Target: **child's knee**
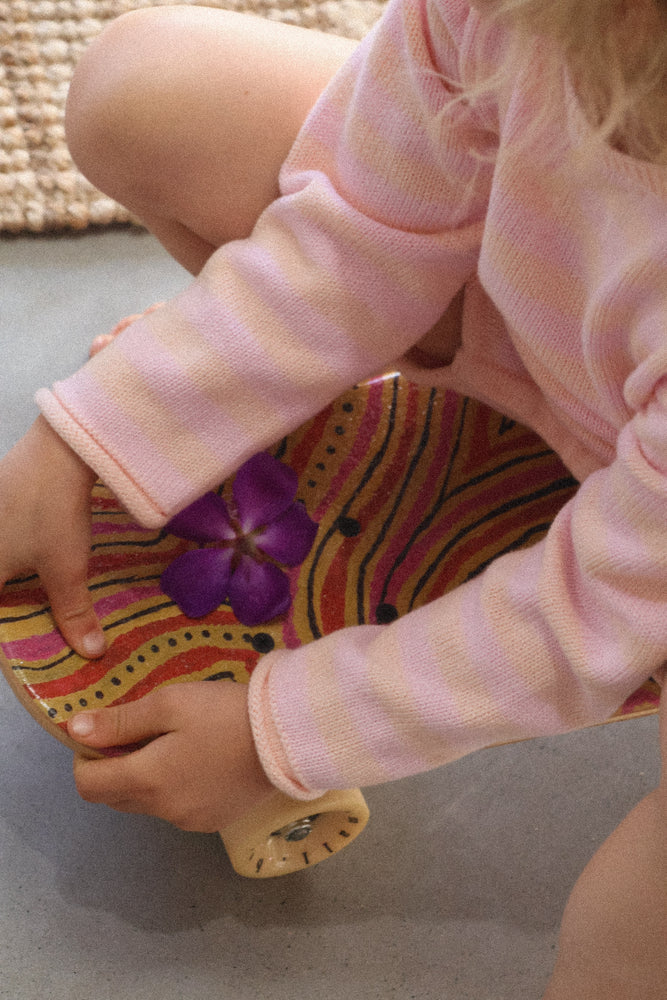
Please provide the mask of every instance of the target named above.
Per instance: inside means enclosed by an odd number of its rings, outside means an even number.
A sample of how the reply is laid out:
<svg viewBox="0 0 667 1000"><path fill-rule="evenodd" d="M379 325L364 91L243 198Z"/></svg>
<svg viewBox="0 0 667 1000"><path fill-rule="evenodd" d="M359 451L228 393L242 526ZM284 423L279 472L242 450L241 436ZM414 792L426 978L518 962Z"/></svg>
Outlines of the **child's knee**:
<svg viewBox="0 0 667 1000"><path fill-rule="evenodd" d="M72 155L79 168L96 184L105 189L117 187L117 165L127 162L127 151L131 149L139 170L143 151L142 132L151 119L149 105L156 102L158 81L151 77L151 68L158 54L161 22L166 21L165 8L148 8L127 13L114 20L93 42L83 55L75 71L68 96L66 116L67 141Z"/></svg>
<svg viewBox="0 0 667 1000"><path fill-rule="evenodd" d="M573 890L565 910L560 937L558 960L551 985L544 1000L579 997L595 1000L612 997L622 1000L663 1000L667 968L664 945L667 935L667 866L665 846L664 808L662 792L655 791L641 801L601 847L583 872Z"/></svg>

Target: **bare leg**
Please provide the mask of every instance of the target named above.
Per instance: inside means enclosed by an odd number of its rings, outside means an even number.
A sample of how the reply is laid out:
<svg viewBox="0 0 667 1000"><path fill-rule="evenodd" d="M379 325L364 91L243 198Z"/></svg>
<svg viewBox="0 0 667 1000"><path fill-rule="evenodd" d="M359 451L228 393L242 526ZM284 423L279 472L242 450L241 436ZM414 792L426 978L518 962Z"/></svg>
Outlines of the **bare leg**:
<svg viewBox="0 0 667 1000"><path fill-rule="evenodd" d="M667 696L661 711L661 734L663 774L659 788L641 801L598 851L580 877L569 899L562 924L558 961L543 1000L663 1000L667 994L667 768Z"/></svg>
<svg viewBox="0 0 667 1000"><path fill-rule="evenodd" d="M245 15L203 7L156 7L131 12L115 20L90 47L78 66L70 90L67 113L67 137L74 160L92 183L135 213L184 267L196 275L214 250L227 241L248 236L261 212L278 195L278 174L302 123L326 84L355 48L356 42ZM416 350L415 361L428 367L449 363L460 341L461 295ZM92 348L99 350L109 338L105 334Z"/></svg>
<svg viewBox="0 0 667 1000"><path fill-rule="evenodd" d="M155 7L132 12L115 20L90 47L79 64L69 94L66 132L73 158L92 183L137 214L178 261L197 274L214 249L230 240L248 236L262 210L276 197L278 172L304 119L329 80L355 48L355 42L250 16L204 7Z"/></svg>

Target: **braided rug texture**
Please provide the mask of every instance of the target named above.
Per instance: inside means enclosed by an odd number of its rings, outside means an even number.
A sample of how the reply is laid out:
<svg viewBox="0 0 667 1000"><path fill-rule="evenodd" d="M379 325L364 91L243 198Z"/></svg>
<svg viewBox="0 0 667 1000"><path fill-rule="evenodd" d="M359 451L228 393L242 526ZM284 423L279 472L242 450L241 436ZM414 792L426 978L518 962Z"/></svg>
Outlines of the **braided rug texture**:
<svg viewBox="0 0 667 1000"><path fill-rule="evenodd" d="M0 0L0 233L43 232L131 221L127 211L92 187L76 169L68 153L64 129L64 111L68 88L76 63L87 46L109 21L130 9L176 3L198 5L245 11L272 19L360 39L380 16L384 0Z"/></svg>

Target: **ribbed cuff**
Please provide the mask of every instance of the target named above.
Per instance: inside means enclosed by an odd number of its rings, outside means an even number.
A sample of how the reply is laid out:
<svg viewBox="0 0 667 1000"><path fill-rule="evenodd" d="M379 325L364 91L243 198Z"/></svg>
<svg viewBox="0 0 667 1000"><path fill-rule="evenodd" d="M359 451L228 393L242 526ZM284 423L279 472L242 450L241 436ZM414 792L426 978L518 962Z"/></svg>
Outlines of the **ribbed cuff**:
<svg viewBox="0 0 667 1000"><path fill-rule="evenodd" d="M158 529L164 526L168 518L165 512L161 510L122 467L117 464L109 454L74 418L51 391L43 388L35 393L35 401L45 418L56 432L100 478L129 513L143 528Z"/></svg>
<svg viewBox="0 0 667 1000"><path fill-rule="evenodd" d="M289 655L282 650L262 658L254 670L249 683L248 708L252 731L258 756L268 778L274 786L291 798L304 801L316 799L323 795L328 789L309 789L300 781L293 768L285 750L281 732L275 722L271 704L270 681L271 668L277 657Z"/></svg>

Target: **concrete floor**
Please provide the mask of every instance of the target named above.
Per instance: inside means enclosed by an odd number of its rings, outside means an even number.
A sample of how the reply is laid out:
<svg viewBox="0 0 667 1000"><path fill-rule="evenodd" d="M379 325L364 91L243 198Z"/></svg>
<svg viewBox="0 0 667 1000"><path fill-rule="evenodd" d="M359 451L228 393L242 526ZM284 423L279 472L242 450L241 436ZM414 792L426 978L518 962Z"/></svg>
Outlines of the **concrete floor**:
<svg viewBox="0 0 667 1000"><path fill-rule="evenodd" d="M574 880L596 848L658 778L656 719L643 719L481 752L437 772L366 792L373 817L363 837L341 855L306 873L264 882L245 881L233 873L217 837L183 833L159 821L114 813L79 801L71 779L69 751L42 731L15 701L7 685L0 682L0 998L8 1000L270 1000L335 1000L357 996L369 1000L539 1000L552 968L560 915ZM188 278L147 235L121 230L80 236L0 239L0 335L3 417L0 427L0 455L22 434L34 417L33 391L83 363L90 340L122 316L178 291Z"/></svg>

